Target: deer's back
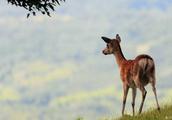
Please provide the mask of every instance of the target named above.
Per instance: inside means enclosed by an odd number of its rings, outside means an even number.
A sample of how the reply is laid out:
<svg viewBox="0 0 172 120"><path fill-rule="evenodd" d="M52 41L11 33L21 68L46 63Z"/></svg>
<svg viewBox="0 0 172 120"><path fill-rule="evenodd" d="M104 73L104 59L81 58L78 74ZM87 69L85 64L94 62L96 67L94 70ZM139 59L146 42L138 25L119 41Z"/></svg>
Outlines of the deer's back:
<svg viewBox="0 0 172 120"><path fill-rule="evenodd" d="M134 87L139 85L140 84L147 85L150 81L151 79L149 78L153 78L155 73L155 68L153 59L148 55L141 55L137 56L134 60L128 60L124 61L121 67L121 71L120 71L122 82L123 80L123 83L127 84L131 87Z"/></svg>

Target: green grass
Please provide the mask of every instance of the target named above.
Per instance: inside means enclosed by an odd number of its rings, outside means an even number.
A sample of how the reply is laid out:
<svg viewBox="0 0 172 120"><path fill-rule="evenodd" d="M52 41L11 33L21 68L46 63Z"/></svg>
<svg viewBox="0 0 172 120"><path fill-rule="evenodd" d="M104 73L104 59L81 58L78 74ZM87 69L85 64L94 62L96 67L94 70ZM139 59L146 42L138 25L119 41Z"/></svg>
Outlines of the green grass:
<svg viewBox="0 0 172 120"><path fill-rule="evenodd" d="M134 116L134 117L130 115L126 115L122 117L118 118L104 118L100 120L172 120L172 105L164 105L163 108L162 106L160 111L159 111L156 109L151 109L142 113L139 115ZM75 119L78 120L84 120L86 119L79 117L81 118Z"/></svg>
<svg viewBox="0 0 172 120"><path fill-rule="evenodd" d="M148 110L148 111L141 113L143 114L137 115L135 117L128 115L126 115L120 118L116 119L113 120L172 120L172 105L168 106L170 105L165 105L167 106L162 107L160 112L157 110L155 110L151 109L153 110Z"/></svg>

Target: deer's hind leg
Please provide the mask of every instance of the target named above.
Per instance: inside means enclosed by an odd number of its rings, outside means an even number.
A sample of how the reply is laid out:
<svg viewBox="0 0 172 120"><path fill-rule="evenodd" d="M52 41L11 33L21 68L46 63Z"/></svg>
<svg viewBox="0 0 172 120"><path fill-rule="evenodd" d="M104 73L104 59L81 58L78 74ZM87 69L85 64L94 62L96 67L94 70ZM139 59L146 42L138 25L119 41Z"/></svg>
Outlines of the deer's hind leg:
<svg viewBox="0 0 172 120"><path fill-rule="evenodd" d="M132 104L131 102L133 113L133 117L135 114L135 102L136 94L136 90L137 90L135 86L133 89L132 87Z"/></svg>
<svg viewBox="0 0 172 120"><path fill-rule="evenodd" d="M134 81L138 89L139 88L141 90L142 94L142 99L139 110L139 115L142 111L143 106L146 96L147 92L145 88L144 89L144 84L143 84L141 79L139 78L141 78L139 74L137 74L134 79Z"/></svg>
<svg viewBox="0 0 172 120"><path fill-rule="evenodd" d="M155 96L155 98L157 106L157 110L160 111L160 107L158 101L156 89L155 84L156 80L155 77L152 77L151 80L152 89Z"/></svg>
<svg viewBox="0 0 172 120"><path fill-rule="evenodd" d="M146 96L147 92L145 88L143 87L145 86L140 86L139 90L140 89L142 93L142 100L139 110L139 115L142 111L143 106Z"/></svg>

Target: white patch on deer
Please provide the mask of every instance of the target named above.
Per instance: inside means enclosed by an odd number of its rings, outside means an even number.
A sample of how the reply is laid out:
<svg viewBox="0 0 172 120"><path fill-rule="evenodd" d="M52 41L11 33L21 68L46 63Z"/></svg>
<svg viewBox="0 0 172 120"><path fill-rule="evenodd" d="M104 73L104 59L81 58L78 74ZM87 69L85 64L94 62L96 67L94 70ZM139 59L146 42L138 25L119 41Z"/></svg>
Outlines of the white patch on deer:
<svg viewBox="0 0 172 120"><path fill-rule="evenodd" d="M144 70L146 71L143 71L144 73L148 70L150 70L154 65L154 64L153 60L146 58L139 60L139 62L138 63L140 67ZM146 67L147 65L147 69Z"/></svg>
<svg viewBox="0 0 172 120"><path fill-rule="evenodd" d="M143 58L145 59L138 60L140 61L138 63L141 68L145 69L147 63L147 59Z"/></svg>

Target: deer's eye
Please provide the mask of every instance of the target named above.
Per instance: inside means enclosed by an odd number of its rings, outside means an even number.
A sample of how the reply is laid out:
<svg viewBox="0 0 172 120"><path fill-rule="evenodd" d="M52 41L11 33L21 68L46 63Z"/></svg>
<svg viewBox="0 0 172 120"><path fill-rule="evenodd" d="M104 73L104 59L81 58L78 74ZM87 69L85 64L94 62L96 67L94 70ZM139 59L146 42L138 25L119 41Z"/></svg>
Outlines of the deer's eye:
<svg viewBox="0 0 172 120"><path fill-rule="evenodd" d="M109 48L109 45L107 43L107 48Z"/></svg>

